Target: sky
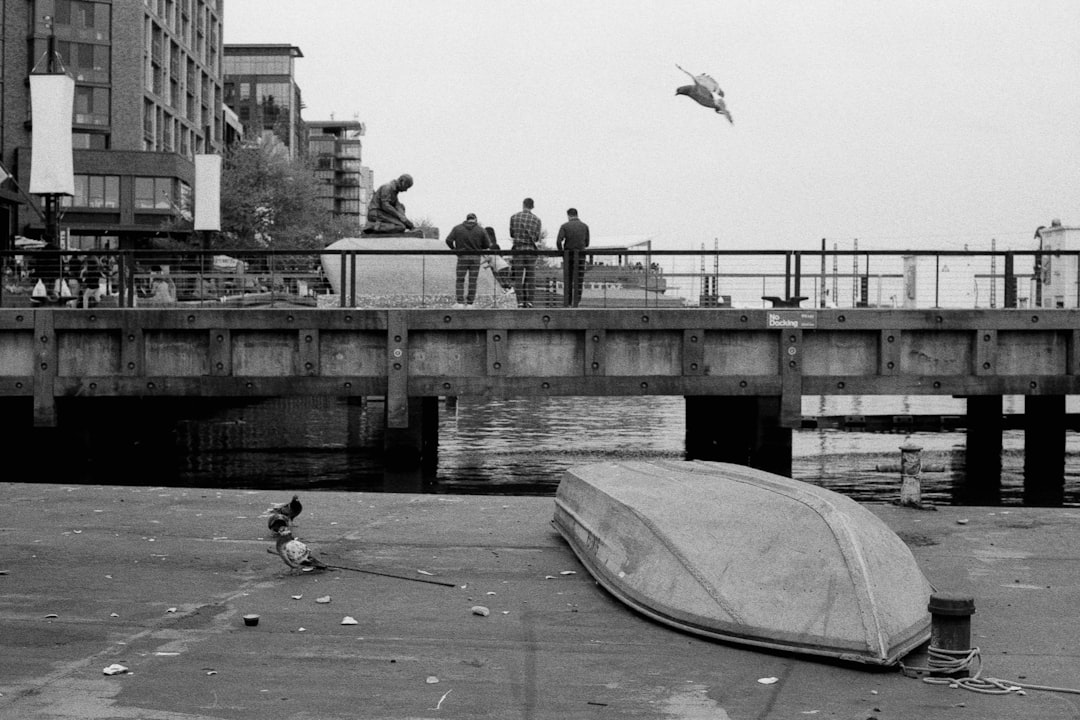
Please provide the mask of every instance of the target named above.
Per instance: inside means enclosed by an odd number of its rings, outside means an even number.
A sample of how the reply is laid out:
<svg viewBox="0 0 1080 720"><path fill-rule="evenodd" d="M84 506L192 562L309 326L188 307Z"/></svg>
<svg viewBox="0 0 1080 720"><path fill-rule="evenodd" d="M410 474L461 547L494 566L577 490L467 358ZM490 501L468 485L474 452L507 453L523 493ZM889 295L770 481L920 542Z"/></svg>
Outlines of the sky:
<svg viewBox="0 0 1080 720"><path fill-rule="evenodd" d="M1034 229L1058 217L1067 227L1080 225L1080 3L1075 0L358 0L224 0L225 43L291 43L304 53L295 66L307 120L358 119L366 124L362 163L373 169L376 186L408 172L416 185L401 197L412 220L427 219L445 235L471 211L508 242L508 219L531 196L550 239L574 206L597 240L647 236L661 249L818 249L823 240L842 249L945 249L1034 248ZM735 123L673 92L691 79L675 66L716 78Z"/></svg>

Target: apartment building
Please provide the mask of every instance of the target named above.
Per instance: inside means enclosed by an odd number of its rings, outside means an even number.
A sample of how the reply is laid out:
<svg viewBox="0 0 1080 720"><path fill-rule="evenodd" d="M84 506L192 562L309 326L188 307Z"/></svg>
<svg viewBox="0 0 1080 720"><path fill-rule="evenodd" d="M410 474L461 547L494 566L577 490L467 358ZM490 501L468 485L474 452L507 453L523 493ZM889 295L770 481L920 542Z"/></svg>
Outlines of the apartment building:
<svg viewBox="0 0 1080 720"><path fill-rule="evenodd" d="M223 80L225 104L235 111L248 139L253 139L272 132L287 148L291 158L303 157L306 152L306 134L301 116L302 107L301 94L295 79L295 60L304 56L298 47L287 44L229 44L224 46Z"/></svg>
<svg viewBox="0 0 1080 720"><path fill-rule="evenodd" d="M338 216L347 217L356 224L357 235L366 222L367 207L373 192L373 174L370 169L362 165L362 139L366 130L364 123L359 121L330 121L307 121L308 156L314 165L316 177L322 182L323 191L319 199L326 209Z"/></svg>
<svg viewBox="0 0 1080 720"><path fill-rule="evenodd" d="M191 223L184 224L192 193L195 154L221 152L225 130L222 111L222 0L4 0L0 10L0 159L23 188L28 188L32 159L31 101L27 78L47 56L49 37L53 35L61 65L76 82L72 123L75 195L65 199L60 225L68 247L90 249L145 246L156 236L189 234ZM7 226L7 237L0 237L0 247L11 247L11 233L35 237L44 233L44 221L24 203L11 211L16 219ZM10 198L12 188L6 183L0 201Z"/></svg>

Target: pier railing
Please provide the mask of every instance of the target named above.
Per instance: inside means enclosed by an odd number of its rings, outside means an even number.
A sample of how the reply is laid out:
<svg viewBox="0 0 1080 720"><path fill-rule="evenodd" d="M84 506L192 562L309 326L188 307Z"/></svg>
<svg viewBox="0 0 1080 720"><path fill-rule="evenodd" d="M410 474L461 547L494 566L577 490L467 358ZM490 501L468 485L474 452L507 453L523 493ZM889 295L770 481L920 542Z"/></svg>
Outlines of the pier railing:
<svg viewBox="0 0 1080 720"><path fill-rule="evenodd" d="M597 247L588 249L582 307L889 308L1068 308L1080 306L1080 251L846 250L648 250ZM454 255L447 250L310 250L310 252L251 250L228 252L153 250L0 251L0 306L40 305L62 307L257 306L370 307L448 307L454 303ZM528 253L537 256L536 306L554 307L563 305L562 253L551 249ZM477 308L517 308L515 296L486 265L481 270ZM511 263L516 253L503 250L500 257ZM364 268L380 268L365 277Z"/></svg>

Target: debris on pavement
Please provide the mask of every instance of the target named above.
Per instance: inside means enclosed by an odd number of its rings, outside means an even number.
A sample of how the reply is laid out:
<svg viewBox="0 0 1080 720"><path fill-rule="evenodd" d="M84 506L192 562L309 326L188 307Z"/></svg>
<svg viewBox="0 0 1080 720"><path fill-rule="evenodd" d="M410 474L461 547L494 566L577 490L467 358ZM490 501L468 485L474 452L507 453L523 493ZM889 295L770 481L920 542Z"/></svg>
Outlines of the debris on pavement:
<svg viewBox="0 0 1080 720"><path fill-rule="evenodd" d="M486 617L490 614L490 610L486 607L477 605L471 608L472 613L479 616Z"/></svg>
<svg viewBox="0 0 1080 720"><path fill-rule="evenodd" d="M120 664L111 664L103 669L103 673L106 675L113 675L129 673L129 668Z"/></svg>
<svg viewBox="0 0 1080 720"><path fill-rule="evenodd" d="M322 596L316 599L315 602L321 604L327 604L331 602L331 597L328 595Z"/></svg>
<svg viewBox="0 0 1080 720"><path fill-rule="evenodd" d="M350 616L345 616L341 622L341 625L357 625L359 622L352 617Z"/></svg>
<svg viewBox="0 0 1080 720"><path fill-rule="evenodd" d="M774 677L764 677L757 680L758 684L769 685L778 682L778 678Z"/></svg>

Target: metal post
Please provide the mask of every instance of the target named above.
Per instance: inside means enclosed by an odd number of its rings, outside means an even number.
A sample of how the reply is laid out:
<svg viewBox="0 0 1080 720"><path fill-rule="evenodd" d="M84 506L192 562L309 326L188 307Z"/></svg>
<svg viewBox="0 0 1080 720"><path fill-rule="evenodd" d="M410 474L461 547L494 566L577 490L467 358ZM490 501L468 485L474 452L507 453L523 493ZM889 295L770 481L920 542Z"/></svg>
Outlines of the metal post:
<svg viewBox="0 0 1080 720"><path fill-rule="evenodd" d="M975 611L974 599L970 596L951 593L932 593L928 605L928 610L931 614L931 647L959 656L971 650L971 616ZM968 667L964 666L953 670L944 669L931 673L938 676L968 677L970 673Z"/></svg>
<svg viewBox="0 0 1080 720"><path fill-rule="evenodd" d="M908 507L921 507L921 481L922 461L921 457L922 447L909 442L901 446L901 468L902 480L900 494L900 505Z"/></svg>
<svg viewBox="0 0 1080 720"><path fill-rule="evenodd" d="M1017 279L1015 275L1014 264L1014 252L1006 252L1004 262L1005 266L1004 271L1004 307L1009 308L1013 308L1017 307Z"/></svg>
<svg viewBox="0 0 1080 720"><path fill-rule="evenodd" d="M826 239L822 237L821 244L821 255L820 282L819 307L825 308L827 304L825 295L826 287Z"/></svg>

